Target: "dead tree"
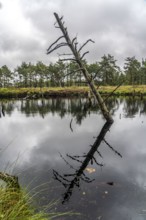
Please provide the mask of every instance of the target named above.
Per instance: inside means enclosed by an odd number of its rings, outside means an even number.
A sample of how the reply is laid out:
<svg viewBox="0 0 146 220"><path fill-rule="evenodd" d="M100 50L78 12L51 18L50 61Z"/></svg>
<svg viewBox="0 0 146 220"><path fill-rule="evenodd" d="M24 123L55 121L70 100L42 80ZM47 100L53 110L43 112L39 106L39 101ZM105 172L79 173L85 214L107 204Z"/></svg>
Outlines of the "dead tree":
<svg viewBox="0 0 146 220"><path fill-rule="evenodd" d="M71 40L68 33L67 28L64 26L63 17L59 17L57 13L54 13L55 19L56 17L57 24L56 28L58 28L61 30L62 34L58 39L51 44L47 50L47 54L49 54L58 49L62 47L69 47L72 53L70 54L62 54L65 55L73 56L73 57L62 59L60 60L65 61L75 61L78 65L80 70L84 76L100 108L104 117L109 123L113 123L113 119L108 110L100 94L96 89L94 83L94 81L88 72L88 71L83 62L83 57L84 59L85 55L89 53L89 51L87 51L81 54L82 49L90 42L94 43L94 41L90 39L87 40L82 46L78 47L77 37L76 37ZM62 41L63 39L63 43Z"/></svg>
<svg viewBox="0 0 146 220"><path fill-rule="evenodd" d="M61 157L64 161L69 167L70 169L74 171L73 173L65 174L60 174L55 170L53 170L53 174L54 178L55 179L61 183L66 189L65 193L63 195L63 199L62 203L63 203L69 200L73 192L74 187L80 187L80 184L81 180L87 183L94 181L94 179L91 179L87 176L86 175L84 171L85 171L87 167L90 163L92 164L94 163L102 168L103 164L97 161L95 154L96 152L102 159L103 157L100 152L99 149L101 142L104 141L109 148L118 156L122 158L122 155L108 143L105 139L106 134L109 130L111 126L111 123L107 122L106 122L102 128L94 143L91 145L91 149L86 153L82 156L76 156L78 155L72 156L68 154L66 156L70 159L75 161L79 163L80 165L78 169L76 169L60 154ZM111 182L107 183L110 184L110 183Z"/></svg>

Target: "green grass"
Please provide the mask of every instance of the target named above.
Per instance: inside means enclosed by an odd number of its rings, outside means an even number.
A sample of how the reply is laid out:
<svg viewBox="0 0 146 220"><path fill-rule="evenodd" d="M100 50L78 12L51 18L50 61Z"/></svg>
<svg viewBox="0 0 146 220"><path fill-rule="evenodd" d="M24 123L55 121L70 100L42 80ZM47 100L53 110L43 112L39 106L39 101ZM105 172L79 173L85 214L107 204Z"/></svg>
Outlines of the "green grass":
<svg viewBox="0 0 146 220"><path fill-rule="evenodd" d="M19 219L23 220L33 220L31 219L40 220L45 220L49 219L46 215L45 213L35 213L35 210L31 205L30 199L27 193L25 193L22 191L16 190L9 188L5 187L1 187L0 190L0 220L15 220Z"/></svg>
<svg viewBox="0 0 146 220"><path fill-rule="evenodd" d="M84 97L88 95L89 88L87 86L81 87L73 86L71 87L54 87L46 88L46 87L39 89L41 88L0 88L0 98L38 98L42 97L42 96L46 98L49 97L65 97L80 96L84 96ZM120 86L114 93L114 95L146 95L146 85L140 85L136 86ZM98 91L102 94L106 95L112 92L116 87L117 86L100 86L98 89Z"/></svg>
<svg viewBox="0 0 146 220"><path fill-rule="evenodd" d="M146 95L146 85L140 85L130 86L126 85L128 86L121 86L113 93L116 95L139 95L143 94L141 95ZM116 87L117 86L101 86L99 89L100 92L104 94L112 92Z"/></svg>
<svg viewBox="0 0 146 220"><path fill-rule="evenodd" d="M52 207L56 205L56 203L51 203L43 210L41 212L37 212L33 205L33 200L31 196L23 190L17 190L13 188L3 187L1 185L0 190L0 220L47 220L58 219L58 217L63 216L70 215L73 213L65 213L51 212ZM50 210L50 212L47 211L47 213L45 212L46 208L48 210Z"/></svg>

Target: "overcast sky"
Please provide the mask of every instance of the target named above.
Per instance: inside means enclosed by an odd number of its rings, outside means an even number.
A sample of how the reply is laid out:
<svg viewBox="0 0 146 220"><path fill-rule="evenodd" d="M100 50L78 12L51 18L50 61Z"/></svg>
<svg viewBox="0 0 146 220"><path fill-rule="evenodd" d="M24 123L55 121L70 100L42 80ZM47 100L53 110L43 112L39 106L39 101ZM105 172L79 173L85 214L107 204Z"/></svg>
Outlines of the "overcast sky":
<svg viewBox="0 0 146 220"><path fill-rule="evenodd" d="M18 65L20 65L22 61L33 62L41 61L48 64L57 60L57 50L50 55L46 55L46 50L51 43L61 35L60 30L54 28L55 17L54 17L53 12L57 12L60 16L64 16L65 23L71 36L71 37L78 36L78 40L81 44L89 38L92 38L95 42L95 44L89 44L86 50L90 50L90 54L86 56L87 60L91 62L99 61L102 55L110 53L112 55L119 61L119 64L123 64L125 58L129 56L134 56L138 59L146 58L146 1L144 0L0 0L0 66L7 64L12 69Z"/></svg>

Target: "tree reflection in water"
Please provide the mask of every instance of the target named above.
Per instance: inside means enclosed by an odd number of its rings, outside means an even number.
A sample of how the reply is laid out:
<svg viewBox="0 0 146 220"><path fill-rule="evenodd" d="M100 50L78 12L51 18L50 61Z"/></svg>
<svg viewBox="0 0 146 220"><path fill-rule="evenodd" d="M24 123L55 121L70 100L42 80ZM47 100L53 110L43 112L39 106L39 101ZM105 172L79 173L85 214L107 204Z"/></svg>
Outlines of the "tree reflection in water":
<svg viewBox="0 0 146 220"><path fill-rule="evenodd" d="M78 169L76 169L64 158L62 154L60 154L61 157L69 167L71 169L75 171L73 173L65 174L60 174L55 170L53 170L53 174L55 179L61 183L66 189L65 194L64 192L62 203L64 203L69 200L72 195L74 187L78 187L79 189L81 181L83 181L87 183L94 181L95 180L90 178L85 174L85 170L86 170L89 163L93 164L94 163L102 168L103 164L98 162L96 158L96 153L99 157L103 157L102 156L99 150L99 147L102 141L104 141L109 148L117 155L122 158L122 155L109 144L105 139L106 134L109 130L112 124L107 122L106 122L102 128L94 143L91 146L91 148L88 153L83 154L85 155L80 156L76 155L77 156L66 155L69 159L73 160L81 164ZM107 183L111 185L113 184L111 183Z"/></svg>
<svg viewBox="0 0 146 220"><path fill-rule="evenodd" d="M0 105L0 118L3 117L5 117L5 108L2 102Z"/></svg>
<svg viewBox="0 0 146 220"><path fill-rule="evenodd" d="M84 98L52 98L48 99L40 99L36 100L36 99L27 100L21 99L23 100L1 100L0 103L0 117L4 117L6 115L10 116L15 110L16 109L22 113L24 113L28 117L33 116L34 118L37 114L44 118L50 113L54 114L53 115L57 113L60 117L60 118L64 118L66 114L70 114L72 118L74 118L77 124L81 124L84 119L91 113L99 113L100 115L100 111L97 107L94 99L91 99L92 103L89 102L88 99ZM110 111L112 116L113 115L118 111L120 105L123 105L124 117L135 117L136 114L146 114L146 101L144 96L142 101L139 97L119 97L121 98L114 97L110 97L106 102L107 107Z"/></svg>

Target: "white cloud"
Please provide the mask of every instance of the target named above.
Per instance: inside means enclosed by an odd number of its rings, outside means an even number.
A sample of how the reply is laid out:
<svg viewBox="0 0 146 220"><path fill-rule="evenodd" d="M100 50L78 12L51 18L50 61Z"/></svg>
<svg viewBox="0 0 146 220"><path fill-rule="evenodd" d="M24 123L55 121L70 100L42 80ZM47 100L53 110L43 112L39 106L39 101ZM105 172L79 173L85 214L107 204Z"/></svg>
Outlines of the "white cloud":
<svg viewBox="0 0 146 220"><path fill-rule="evenodd" d="M48 0L41 0L43 1L33 0L29 1L25 0L1 0L2 7L0 11L0 27L1 31L0 36L0 44L1 48L0 55L1 56L0 65L6 64L10 67L15 67L23 61L32 62L40 60L46 63L55 59L57 53L54 53L48 56L45 54L48 46L61 34L58 29L54 28L55 17L53 16L53 12L57 12L60 15L64 15L64 20L72 37L78 34L79 41L82 43L89 38L91 38L97 43L93 45L91 44L87 46L90 51L90 53L87 58L91 61L99 60L103 54L111 53L115 58L121 62L128 56L135 56L139 59L145 56L146 46L145 42L146 36L145 22L146 16L146 1L142 0L96 0Z"/></svg>

